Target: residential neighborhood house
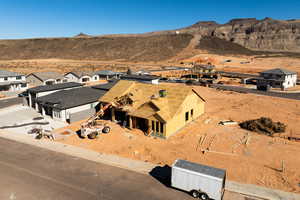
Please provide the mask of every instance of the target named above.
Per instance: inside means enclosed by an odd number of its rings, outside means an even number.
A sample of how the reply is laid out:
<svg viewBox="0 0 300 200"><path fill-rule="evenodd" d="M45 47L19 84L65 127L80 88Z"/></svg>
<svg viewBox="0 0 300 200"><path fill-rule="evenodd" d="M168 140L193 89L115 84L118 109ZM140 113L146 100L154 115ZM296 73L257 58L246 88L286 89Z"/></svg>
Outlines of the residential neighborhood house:
<svg viewBox="0 0 300 200"><path fill-rule="evenodd" d="M106 91L110 90L119 80L109 80L108 83L104 84L100 84L92 86L91 87L95 89L98 89Z"/></svg>
<svg viewBox="0 0 300 200"><path fill-rule="evenodd" d="M30 88L27 90L28 94L27 101L29 106L38 110L38 106L36 100L39 96L40 97L62 90L65 90L80 87L84 86L83 85L79 83L71 82L66 82L68 83L63 83L51 85L43 85L31 88Z"/></svg>
<svg viewBox="0 0 300 200"><path fill-rule="evenodd" d="M74 71L73 72L69 72L64 75L65 79L67 79L68 82L73 82L84 83L88 82L97 81L99 80L99 76L93 72Z"/></svg>
<svg viewBox="0 0 300 200"><path fill-rule="evenodd" d="M159 81L161 77L160 76L150 75L138 75L134 74L130 75L126 74L127 75L122 75L120 78L120 79L125 80L136 81L146 83L155 84L159 84Z"/></svg>
<svg viewBox="0 0 300 200"><path fill-rule="evenodd" d="M287 70L285 69L278 68L269 70L261 72L260 71L260 76L257 80L257 89L266 89L270 87L273 88L280 88L283 90L287 89L288 88L296 86L297 80L297 73L292 71Z"/></svg>
<svg viewBox="0 0 300 200"><path fill-rule="evenodd" d="M99 77L99 79L103 79L107 80L114 79L119 79L122 74L123 73L118 72L114 72L109 70L99 70L101 71L96 71L95 74L97 74Z"/></svg>
<svg viewBox="0 0 300 200"><path fill-rule="evenodd" d="M89 87L80 87L78 88L58 91L38 98L36 99L37 107L38 112L42 113L42 115L46 115L50 116L55 119L70 123L81 120L85 119L91 116L96 112L96 108L99 103L98 99L103 96L107 92L104 90L96 89Z"/></svg>
<svg viewBox="0 0 300 200"><path fill-rule="evenodd" d="M106 110L105 115L114 121L118 121L127 127L141 129L144 133L163 138L167 138L175 133L192 121L204 113L205 100L194 90L192 88L185 86L178 87L178 86L164 84L156 85L124 80L120 80L103 96L99 99L102 107L108 104L112 104L108 111Z"/></svg>
<svg viewBox="0 0 300 200"><path fill-rule="evenodd" d="M15 91L26 90L28 86L26 80L25 76L21 74L4 70L0 70L0 91Z"/></svg>
<svg viewBox="0 0 300 200"><path fill-rule="evenodd" d="M64 76L59 73L55 72L36 72L27 75L26 78L30 86L48 85L51 85L59 83L67 82L67 81L64 77Z"/></svg>

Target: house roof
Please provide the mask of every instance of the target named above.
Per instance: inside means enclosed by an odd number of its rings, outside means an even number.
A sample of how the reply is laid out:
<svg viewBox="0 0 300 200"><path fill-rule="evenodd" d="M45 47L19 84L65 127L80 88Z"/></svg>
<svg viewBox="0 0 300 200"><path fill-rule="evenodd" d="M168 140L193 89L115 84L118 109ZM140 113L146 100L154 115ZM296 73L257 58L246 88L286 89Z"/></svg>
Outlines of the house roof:
<svg viewBox="0 0 300 200"><path fill-rule="evenodd" d="M116 72L108 70L98 70L100 71L96 71L95 74L101 75L110 76L121 74L123 73L117 72Z"/></svg>
<svg viewBox="0 0 300 200"><path fill-rule="evenodd" d="M28 76L32 75L41 80L41 81L45 81L51 79L63 79L64 77L63 75L57 72L36 72L29 74L25 77L29 77Z"/></svg>
<svg viewBox="0 0 300 200"><path fill-rule="evenodd" d="M279 68L274 68L276 69L267 70L260 73L269 74L274 74L283 75L287 75L296 74L296 72L290 71L285 69Z"/></svg>
<svg viewBox="0 0 300 200"><path fill-rule="evenodd" d="M35 87L28 89L28 92L34 93L38 93L42 92L51 91L57 90L71 88L84 86L82 84L74 82L68 82L66 83L57 84L49 85L44 85Z"/></svg>
<svg viewBox="0 0 300 200"><path fill-rule="evenodd" d="M118 81L119 80L115 80L111 81L105 84L101 84L92 86L92 88L96 89L105 90L107 91L111 89Z"/></svg>
<svg viewBox="0 0 300 200"><path fill-rule="evenodd" d="M78 78L80 78L84 76L88 76L93 77L91 76L95 75L95 73L91 71L71 71L73 72L69 72L64 75L66 75L70 73L71 73L77 77Z"/></svg>
<svg viewBox="0 0 300 200"><path fill-rule="evenodd" d="M187 86L180 86L180 87L169 84L165 84L155 85L138 82L123 80L121 80L113 87L102 97L100 99L101 102L109 103L113 103L117 97L123 96L130 93L130 98L133 102L132 105L128 105L121 108L126 111L130 114L134 116L145 118L152 116L157 116L164 121L166 121L174 116L180 108L187 96L191 94L195 93L204 101L193 89ZM159 97L159 90L166 90L167 95L164 97Z"/></svg>
<svg viewBox="0 0 300 200"><path fill-rule="evenodd" d="M75 107L99 101L97 100L107 92L105 91L96 89L88 87L80 87L82 88L78 88L67 90L63 90L52 93L48 95L37 98L37 102L38 102L44 105L48 105L48 106L62 110L62 109L66 109Z"/></svg>
<svg viewBox="0 0 300 200"><path fill-rule="evenodd" d="M158 79L162 78L161 77L153 75L124 75L120 77L122 78L120 79L129 80L137 80L146 81L150 81Z"/></svg>
<svg viewBox="0 0 300 200"><path fill-rule="evenodd" d="M16 72L13 72L4 70L0 70L0 77L12 77L17 76L21 76L23 75Z"/></svg>
<svg viewBox="0 0 300 200"><path fill-rule="evenodd" d="M182 160L176 160L173 166L176 167L192 171L203 174L219 178L223 179L225 177L226 173L226 171L222 169L212 167L200 164L194 163L188 161Z"/></svg>

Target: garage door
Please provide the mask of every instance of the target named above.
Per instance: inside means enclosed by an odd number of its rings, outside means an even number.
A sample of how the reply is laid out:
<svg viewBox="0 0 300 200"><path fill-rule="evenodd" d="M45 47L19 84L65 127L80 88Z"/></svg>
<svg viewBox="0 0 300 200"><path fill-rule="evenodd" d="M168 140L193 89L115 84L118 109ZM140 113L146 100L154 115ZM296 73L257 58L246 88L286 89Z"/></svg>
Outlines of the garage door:
<svg viewBox="0 0 300 200"><path fill-rule="evenodd" d="M70 116L70 121L69 119L70 123L71 123L85 119L86 119L90 117L95 114L95 110L96 109L93 108L89 109L82 111L74 113L71 113Z"/></svg>

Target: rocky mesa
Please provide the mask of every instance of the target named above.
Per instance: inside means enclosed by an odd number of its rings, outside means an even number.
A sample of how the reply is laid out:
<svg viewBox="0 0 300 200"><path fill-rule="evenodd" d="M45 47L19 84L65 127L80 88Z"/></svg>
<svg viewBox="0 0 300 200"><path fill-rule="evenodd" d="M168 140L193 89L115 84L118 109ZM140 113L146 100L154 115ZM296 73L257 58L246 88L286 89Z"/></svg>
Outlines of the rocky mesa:
<svg viewBox="0 0 300 200"><path fill-rule="evenodd" d="M187 28L181 29L181 31L193 34L199 34L205 36L215 37L238 44L252 50L265 51L297 52L300 52L300 20L278 20L267 18L260 20L253 18L246 18L244 19L234 19L225 24L219 24L213 21L199 22Z"/></svg>

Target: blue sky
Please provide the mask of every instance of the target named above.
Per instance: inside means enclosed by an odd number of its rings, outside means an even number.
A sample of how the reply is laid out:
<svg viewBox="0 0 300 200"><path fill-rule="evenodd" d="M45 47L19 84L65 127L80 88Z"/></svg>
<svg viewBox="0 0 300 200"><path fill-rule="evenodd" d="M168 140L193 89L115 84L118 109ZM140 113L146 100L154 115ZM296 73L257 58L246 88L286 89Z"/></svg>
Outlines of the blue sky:
<svg viewBox="0 0 300 200"><path fill-rule="evenodd" d="M81 32L94 35L122 33L140 33L159 30L165 30L174 29L187 26L195 23L199 21L213 20L220 23L224 23L233 18L255 17L259 19L270 17L278 19L287 19L300 18L300 0L222 0L149 0L49 0L0 0L0 39L13 38L54 37L64 37L73 36Z"/></svg>

